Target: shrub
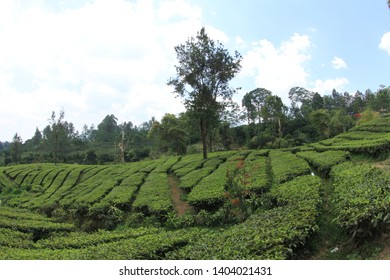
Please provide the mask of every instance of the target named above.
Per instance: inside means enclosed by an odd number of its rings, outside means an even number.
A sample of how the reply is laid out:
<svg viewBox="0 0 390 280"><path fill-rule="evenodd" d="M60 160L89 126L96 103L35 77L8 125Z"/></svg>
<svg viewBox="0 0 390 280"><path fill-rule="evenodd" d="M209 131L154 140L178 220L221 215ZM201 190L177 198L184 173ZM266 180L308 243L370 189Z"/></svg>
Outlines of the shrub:
<svg viewBox="0 0 390 280"><path fill-rule="evenodd" d="M324 174L328 174L333 166L337 164L341 163L349 159L349 152L339 151L327 151L319 153L320 152L312 151L307 151L305 152L298 152L297 155L302 158L304 159L311 165L319 171Z"/></svg>
<svg viewBox="0 0 390 280"><path fill-rule="evenodd" d="M334 204L337 215L335 222L350 234L352 238L358 241L374 234L385 230L390 223L390 178L379 169L365 165L354 166L352 163L345 163L332 168L331 175L334 181Z"/></svg>
<svg viewBox="0 0 390 280"><path fill-rule="evenodd" d="M171 210L173 206L171 195L170 187L168 183L167 173L162 173L152 172L146 179L145 183L141 187L139 192L133 204L134 208L141 211L145 211L148 213L161 214L165 214Z"/></svg>
<svg viewBox="0 0 390 280"><path fill-rule="evenodd" d="M321 204L320 193L321 180L317 177L309 176L299 177L286 183L278 186L271 190L270 197L276 202L276 207L269 210L259 210L244 222L221 231L209 232L196 241L170 254L170 259L242 259L246 260L251 259L285 259L290 257L297 248L303 245L310 235L318 229L316 222L320 202Z"/></svg>
<svg viewBox="0 0 390 280"><path fill-rule="evenodd" d="M306 161L289 152L283 152L275 150L270 152L271 168L274 183L277 184L283 183L292 179L298 176L309 174L311 171L309 166Z"/></svg>

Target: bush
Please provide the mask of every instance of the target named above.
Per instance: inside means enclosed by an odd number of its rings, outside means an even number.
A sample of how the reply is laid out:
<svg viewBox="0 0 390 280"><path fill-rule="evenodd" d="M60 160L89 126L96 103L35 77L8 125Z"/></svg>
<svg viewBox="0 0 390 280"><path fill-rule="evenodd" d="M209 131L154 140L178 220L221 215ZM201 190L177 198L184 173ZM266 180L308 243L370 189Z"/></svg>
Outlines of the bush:
<svg viewBox="0 0 390 280"><path fill-rule="evenodd" d="M275 150L270 152L271 168L274 183L277 184L283 183L292 179L298 176L309 174L311 171L309 166L306 161L289 152L283 152Z"/></svg>
<svg viewBox="0 0 390 280"><path fill-rule="evenodd" d="M148 214L153 214L164 215L172 209L173 205L170 188L168 182L167 173L162 173L152 172L147 178L145 182L141 187L139 192L132 206L137 210L146 212Z"/></svg>
<svg viewBox="0 0 390 280"><path fill-rule="evenodd" d="M390 178L379 169L365 165L354 166L352 163L346 163L332 167L331 175L334 181L334 204L337 215L335 222L343 228L354 240L359 241L375 234L376 233L385 231L390 222Z"/></svg>
<svg viewBox="0 0 390 280"><path fill-rule="evenodd" d="M97 164L98 162L98 158L95 152L91 150L87 152L84 159L84 163L87 164L94 165L92 164Z"/></svg>
<svg viewBox="0 0 390 280"><path fill-rule="evenodd" d="M170 259L223 259L234 260L241 259L245 260L252 259L286 259L290 257L296 249L302 246L314 231L319 230L316 221L319 205L321 203L320 194L321 179L309 175L300 177L279 186L271 190L270 194L270 198L275 201L276 207L269 210L259 210L244 222L224 230L209 232L196 241L170 254ZM203 216L207 216L207 220L210 220L209 214L202 212Z"/></svg>
<svg viewBox="0 0 390 280"><path fill-rule="evenodd" d="M297 155L302 158L304 159L311 165L319 171L324 174L328 174L333 166L337 164L341 163L349 159L350 155L349 152L339 151L327 151L319 153L320 152L312 151L308 151L304 152L298 152Z"/></svg>

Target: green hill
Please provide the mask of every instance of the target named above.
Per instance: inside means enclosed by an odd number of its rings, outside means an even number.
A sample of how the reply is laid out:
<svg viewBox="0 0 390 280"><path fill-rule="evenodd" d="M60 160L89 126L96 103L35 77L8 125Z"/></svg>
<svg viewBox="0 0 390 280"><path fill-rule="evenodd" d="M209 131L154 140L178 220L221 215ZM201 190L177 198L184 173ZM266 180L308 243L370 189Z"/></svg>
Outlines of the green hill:
<svg viewBox="0 0 390 280"><path fill-rule="evenodd" d="M388 156L390 149L390 118L383 118L356 127L336 137L313 144L288 150L248 150L210 153L206 161L198 154L163 158L119 165L69 165L35 164L0 167L0 259L279 259L314 258L331 259L388 258L389 241L385 234L389 232L390 216L390 180Z"/></svg>

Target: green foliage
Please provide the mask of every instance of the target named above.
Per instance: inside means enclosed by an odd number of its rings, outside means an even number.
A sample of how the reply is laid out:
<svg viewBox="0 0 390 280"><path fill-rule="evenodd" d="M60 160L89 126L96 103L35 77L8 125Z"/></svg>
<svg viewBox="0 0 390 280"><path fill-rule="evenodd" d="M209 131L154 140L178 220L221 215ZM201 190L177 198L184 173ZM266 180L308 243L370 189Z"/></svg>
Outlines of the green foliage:
<svg viewBox="0 0 390 280"><path fill-rule="evenodd" d="M33 239L36 240L46 236L52 232L68 232L76 230L73 224L64 223L60 223L41 215L31 213L25 210L19 210L1 207L0 208L0 229L5 228L16 231L33 234Z"/></svg>
<svg viewBox="0 0 390 280"><path fill-rule="evenodd" d="M0 259L241 259L283 259L294 258L314 232L318 230L317 222L321 201L321 180L315 176L308 175L310 168L306 161L325 173L332 167L331 177L334 182L334 190L331 210L335 210L335 223L360 242L371 234L384 232L389 225L390 202L389 177L377 169L362 165L357 167L351 163L336 164L347 160L350 153L343 151L325 151L320 153L311 147L303 147L295 150L265 150L209 153L209 159L203 160L201 155L192 155L177 157L165 157L152 161L148 160L134 163L101 166L36 164L0 167L0 192L1 204L13 207L0 207ZM185 199L194 206L196 211L181 216L176 213L168 180L170 172L180 175L179 184L189 192ZM350 140L343 137L322 141L332 147L337 143L348 141L369 141L385 139L387 134L355 130L345 135L355 139L359 139L359 132L367 136L365 140ZM197 229L194 225L208 227L213 229ZM32 210L49 215L54 218L31 212ZM22 211L15 206L26 208Z"/></svg>
<svg viewBox="0 0 390 280"><path fill-rule="evenodd" d="M203 164L203 160L199 160L197 161L193 161L192 163L188 164L181 168L174 171L175 175L179 177L180 178L193 171L199 168L201 168L202 164Z"/></svg>
<svg viewBox="0 0 390 280"><path fill-rule="evenodd" d="M314 149L320 152L330 150L338 150L347 151L353 153L365 153L373 156L390 151L390 139L365 140L353 140L355 141L347 140L341 140L343 139L335 140L332 139L331 142L326 143L329 145L323 145L324 141L316 144L310 144Z"/></svg>
<svg viewBox="0 0 390 280"><path fill-rule="evenodd" d="M289 152L284 152L276 150L272 150L269 155L272 167L271 170L273 177L273 181L277 184L285 182L290 180L298 176L308 174L310 173L310 168L306 161Z"/></svg>
<svg viewBox="0 0 390 280"><path fill-rule="evenodd" d="M198 169L193 170L187 173L180 178L179 187L183 189L190 190L195 187L200 180L212 173L215 169L215 168L211 166L207 167L205 167ZM180 169L181 170L184 168Z"/></svg>
<svg viewBox="0 0 390 280"><path fill-rule="evenodd" d="M68 234L64 235L54 235L48 238L39 240L34 247L38 248L61 249L68 249L70 248L79 249L91 246L95 246L99 244L114 242L121 240L135 238L146 235L151 234L155 234L163 231L162 229L156 228L139 228L135 229L130 229L115 231L100 230L92 233L78 232L72 232Z"/></svg>
<svg viewBox="0 0 390 280"><path fill-rule="evenodd" d="M166 173L162 173L152 172L146 179L145 183L141 187L139 192L133 204L133 208L143 211L147 213L164 214L171 210L173 206L171 197L171 193L170 188L168 182L168 176Z"/></svg>
<svg viewBox="0 0 390 280"><path fill-rule="evenodd" d="M145 161L145 166L138 171L149 173L153 171L155 169L161 165L165 162L166 158L160 158L156 160L149 160Z"/></svg>
<svg viewBox="0 0 390 280"><path fill-rule="evenodd" d="M272 259L285 259L291 256L294 250L303 245L310 235L317 230L316 222L316 218L318 214L318 206L320 202L320 188L321 182L317 177L307 176L303 176L277 187L271 191L271 196L280 206L270 210L260 210L242 223L231 227L220 232L211 232L199 239L196 243L192 243L183 248L171 253L170 258L175 259Z"/></svg>
<svg viewBox="0 0 390 280"><path fill-rule="evenodd" d="M11 158L14 163L19 163L21 159L22 149L22 138L16 133L13 138L13 140L10 146L10 150Z"/></svg>
<svg viewBox="0 0 390 280"><path fill-rule="evenodd" d="M310 121L312 124L316 129L317 130L319 135L323 138L329 138L329 137L331 133L331 124L330 126L331 117L328 111L324 109L320 109L310 113L309 117Z"/></svg>
<svg viewBox="0 0 390 280"><path fill-rule="evenodd" d="M258 152L252 152L246 159L243 164L242 171L237 175L236 180L241 186L242 184L243 189L256 192L257 193L261 193L265 191L270 187L271 179L270 172L268 169L267 158L263 156L253 157L252 154L260 155Z"/></svg>
<svg viewBox="0 0 390 280"><path fill-rule="evenodd" d="M227 152L220 153L209 153L209 160L204 160L198 157L194 158L195 159L191 163L187 164L180 168L175 170L175 175L179 176L179 188L185 189L189 191L195 187L201 180L209 175L215 171L222 162L223 162L230 156L235 153ZM187 161L187 158L193 156L188 156L182 159L183 163Z"/></svg>
<svg viewBox="0 0 390 280"><path fill-rule="evenodd" d="M360 165L356 166L351 163L345 163L332 168L331 175L334 181L334 203L337 214L336 222L356 240L360 240L371 236L375 233L385 231L390 222L390 187L390 178L380 170L366 165Z"/></svg>
<svg viewBox="0 0 390 280"><path fill-rule="evenodd" d="M203 27L195 38L191 38L184 44L179 45L175 47L178 61L176 68L176 72L177 76L169 80L168 85L173 86L176 94L184 98L184 103L192 119L197 120L200 130L200 134L203 147L203 158L207 159L207 140L211 129L215 127L219 120L219 114L226 110L230 104L231 98L235 91L229 87L228 82L239 72L242 58L236 51L234 58L231 56L221 43L212 41L206 33Z"/></svg>
<svg viewBox="0 0 390 280"><path fill-rule="evenodd" d="M390 151L390 118L381 118L365 122L355 127L348 132L339 135L332 139L321 141L319 143L311 144L311 146L318 151L339 150L347 151L353 153L363 153L376 156Z"/></svg>
<svg viewBox="0 0 390 280"><path fill-rule="evenodd" d="M181 157L179 161L172 166L172 171L175 171L182 168L191 163L194 161L202 161L202 156L199 154L191 154L193 155L188 155Z"/></svg>
<svg viewBox="0 0 390 280"><path fill-rule="evenodd" d="M155 172L164 172L166 173L170 171L173 165L177 163L179 161L180 157L176 156L177 157L168 157L164 163L156 167Z"/></svg>
<svg viewBox="0 0 390 280"><path fill-rule="evenodd" d="M377 132L361 130L352 130L348 132L341 134L335 137L336 139L341 138L341 139L354 140L375 140L385 138L389 139L390 137L390 133L386 132Z"/></svg>
<svg viewBox="0 0 390 280"><path fill-rule="evenodd" d="M87 151L84 161L85 164L97 164L98 162L98 158L95 151L90 150L88 151Z"/></svg>
<svg viewBox="0 0 390 280"><path fill-rule="evenodd" d="M150 132L149 133L149 138L154 138L157 142L160 150L169 150L173 153L177 155L181 154L185 154L186 150L186 144L188 140L187 131L186 133L185 126L186 124L184 123L182 118L178 118L173 114L168 113L163 116L160 122L154 121Z"/></svg>
<svg viewBox="0 0 390 280"><path fill-rule="evenodd" d="M262 110L265 105L266 99L267 97L272 96L272 92L264 88L257 88L245 94L242 101L242 105L246 110L245 115L248 120L248 123L253 122L251 123L255 123L255 121L257 118L259 123L260 123L263 116L263 110Z"/></svg>
<svg viewBox="0 0 390 280"><path fill-rule="evenodd" d="M102 200L102 202L106 202L112 205L126 206L124 205L129 204L134 195L143 182L146 177L145 173L140 172L131 175L122 180L120 185L113 188Z"/></svg>
<svg viewBox="0 0 390 280"><path fill-rule="evenodd" d="M15 259L20 260L24 259L45 260L55 259L56 260L98 260L107 259L112 260L135 259L146 259L150 260L157 259L166 259L167 254L176 249L181 247L190 242L196 242L197 239L207 233L209 230L196 228L183 230L169 231L162 231L154 229L150 229L140 228L140 229L114 233L102 232L86 236L85 234L73 234L66 237L56 237L38 242L34 249L12 248L0 246L0 259Z"/></svg>
<svg viewBox="0 0 390 280"><path fill-rule="evenodd" d="M0 246L2 246L12 248L28 248L33 246L34 245L33 238L33 234L31 233L27 233L7 228L0 228Z"/></svg>
<svg viewBox="0 0 390 280"><path fill-rule="evenodd" d="M207 205L215 205L221 203L224 199L225 188L227 181L226 175L228 170L229 164L227 163L223 163L212 173L208 176L202 179L192 190L188 196L188 200L190 204L196 205L200 207Z"/></svg>
<svg viewBox="0 0 390 280"><path fill-rule="evenodd" d="M298 152L297 155L302 158L304 159L311 165L319 171L324 174L328 174L333 166L348 160L349 156L350 156L348 152L340 151L327 151L319 153L320 152L312 151L307 151L305 152Z"/></svg>

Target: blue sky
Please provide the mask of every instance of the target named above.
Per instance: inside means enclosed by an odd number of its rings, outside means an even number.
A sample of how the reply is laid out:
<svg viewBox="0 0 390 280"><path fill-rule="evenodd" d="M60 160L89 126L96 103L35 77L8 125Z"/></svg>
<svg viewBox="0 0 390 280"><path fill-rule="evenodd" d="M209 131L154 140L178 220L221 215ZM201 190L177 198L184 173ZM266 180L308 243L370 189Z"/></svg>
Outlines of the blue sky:
<svg viewBox="0 0 390 280"><path fill-rule="evenodd" d="M286 104L289 89L294 86L301 86L324 95L330 93L333 88L341 92L347 91L351 93L368 89L377 90L381 84L389 86L390 60L390 11L385 0L279 0L243 0L239 1L205 0L92 0L86 1L6 0L0 2L0 113L0 141L11 140L16 131L25 140L32 137L36 127L42 130L47 124L52 111L65 110L65 120L72 122L80 132L84 124L96 126L108 114L115 114L120 122L129 121L139 124L154 117L159 119L166 113L178 113L184 110L180 100L175 98L166 82L174 73L175 57L174 46L185 42L204 26L210 37L221 42L232 54L236 49L243 56L242 70L232 82L233 86L243 88L234 98L240 104L243 94L258 87L263 87L282 97Z"/></svg>

